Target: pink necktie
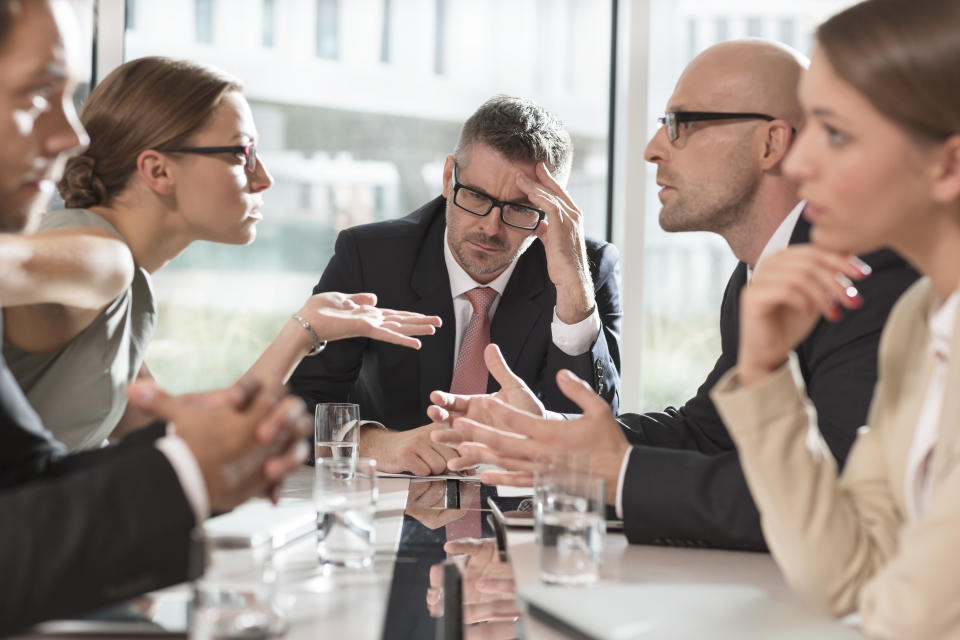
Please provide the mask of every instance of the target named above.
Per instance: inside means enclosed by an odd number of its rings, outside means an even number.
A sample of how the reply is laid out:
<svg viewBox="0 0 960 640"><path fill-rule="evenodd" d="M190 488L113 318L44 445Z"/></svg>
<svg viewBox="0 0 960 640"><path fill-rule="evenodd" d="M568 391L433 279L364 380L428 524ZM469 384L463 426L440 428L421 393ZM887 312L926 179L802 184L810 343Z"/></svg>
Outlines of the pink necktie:
<svg viewBox="0 0 960 640"><path fill-rule="evenodd" d="M490 342L490 326L489 309L499 293L490 287L477 287L467 292L466 294L473 308L473 313L469 321L462 339L450 389L451 394L486 394L488 375L483 355L485 348Z"/></svg>
<svg viewBox="0 0 960 640"><path fill-rule="evenodd" d="M451 393L462 394L484 394L487 389L488 372L483 357L484 350L490 342L490 325L489 310L498 293L494 289L487 287L477 287L465 293L474 309L466 329L461 344L450 389ZM471 504L461 504L462 508L469 509L462 517L446 525L447 541L465 538L480 538L482 529L479 491Z"/></svg>

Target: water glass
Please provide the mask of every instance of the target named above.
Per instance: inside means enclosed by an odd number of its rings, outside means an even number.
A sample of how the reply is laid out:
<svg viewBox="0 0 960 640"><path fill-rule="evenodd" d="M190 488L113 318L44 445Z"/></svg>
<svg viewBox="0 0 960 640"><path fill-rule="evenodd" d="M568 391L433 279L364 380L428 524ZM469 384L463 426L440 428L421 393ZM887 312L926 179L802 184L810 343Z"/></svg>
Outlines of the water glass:
<svg viewBox="0 0 960 640"><path fill-rule="evenodd" d="M314 502L317 513L317 548L319 560L325 566L360 568L371 566L375 550L375 515L378 496L376 480L376 461L369 458L346 458L317 458L315 469Z"/></svg>
<svg viewBox="0 0 960 640"><path fill-rule="evenodd" d="M538 556L540 577L543 582L555 584L578 585L594 583L598 576L606 530L604 489L603 478L580 472L563 472L542 475L539 480L537 503L535 510L535 523L538 530Z"/></svg>
<svg viewBox="0 0 960 640"><path fill-rule="evenodd" d="M315 410L315 446L314 455L315 459L326 458L356 458L358 445L359 408L357 404L351 403L317 403Z"/></svg>
<svg viewBox="0 0 960 640"><path fill-rule="evenodd" d="M271 541L252 546L237 545L235 541L207 538L207 568L203 576L194 583L194 595L189 634L191 640L245 639L274 637L284 632L287 625L286 618L276 605L276 575Z"/></svg>

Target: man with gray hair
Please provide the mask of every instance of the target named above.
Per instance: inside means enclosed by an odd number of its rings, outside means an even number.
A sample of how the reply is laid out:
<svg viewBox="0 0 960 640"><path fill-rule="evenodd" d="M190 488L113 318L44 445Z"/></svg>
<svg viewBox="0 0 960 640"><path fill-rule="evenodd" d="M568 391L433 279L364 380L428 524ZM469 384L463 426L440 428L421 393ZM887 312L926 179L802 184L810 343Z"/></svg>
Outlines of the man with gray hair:
<svg viewBox="0 0 960 640"><path fill-rule="evenodd" d="M500 388L486 372L482 352L488 343L498 344L506 360L549 409L568 412L577 408L557 390L555 374L568 368L590 382L595 392L616 408L620 363L619 340L621 314L618 253L614 246L584 237L582 214L564 189L572 164L573 142L560 121L531 100L500 95L485 102L465 123L454 151L444 162L442 195L403 218L358 226L340 233L334 254L314 291L376 292L380 304L441 316L444 324L417 354L359 339L330 344L322 359L305 359L291 377L291 388L311 406L319 402L357 401L363 418L380 424L362 427L359 453L377 458L381 470L425 475L444 471L456 451L429 438L435 428L426 415L431 390L448 389L456 393L482 393Z"/></svg>

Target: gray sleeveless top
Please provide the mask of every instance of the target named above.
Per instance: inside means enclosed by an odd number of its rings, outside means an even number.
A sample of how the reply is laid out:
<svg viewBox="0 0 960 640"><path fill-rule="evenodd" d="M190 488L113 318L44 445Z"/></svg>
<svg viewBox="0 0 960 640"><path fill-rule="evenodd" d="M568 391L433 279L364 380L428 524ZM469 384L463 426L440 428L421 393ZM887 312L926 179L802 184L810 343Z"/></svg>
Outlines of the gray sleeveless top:
<svg viewBox="0 0 960 640"><path fill-rule="evenodd" d="M99 447L121 419L126 406L125 388L137 375L156 326L157 311L150 277L146 270L137 266L131 286L104 309L86 329L57 351L38 354L28 353L11 344L3 343L3 355L11 371L48 429L72 450ZM120 237L115 228L95 213L81 208L48 212L42 216L39 228L97 227L105 229Z"/></svg>

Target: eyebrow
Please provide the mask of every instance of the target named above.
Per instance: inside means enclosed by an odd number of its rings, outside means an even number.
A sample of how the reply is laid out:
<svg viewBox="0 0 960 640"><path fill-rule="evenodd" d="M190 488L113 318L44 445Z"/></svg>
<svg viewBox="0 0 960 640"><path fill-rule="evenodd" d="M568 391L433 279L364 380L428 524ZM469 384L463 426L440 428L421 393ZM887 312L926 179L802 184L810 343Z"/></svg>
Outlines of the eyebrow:
<svg viewBox="0 0 960 640"><path fill-rule="evenodd" d="M837 120L844 121L844 117L838 114L834 111L828 108L824 107L816 107L811 109L811 113L817 117L837 119Z"/></svg>
<svg viewBox="0 0 960 640"><path fill-rule="evenodd" d="M494 200L500 200L498 199L479 188L469 184L461 182L457 181L461 186L469 189ZM521 198L523 199L515 200L504 200L503 202L507 204L513 204L535 208L532 202L526 197Z"/></svg>

